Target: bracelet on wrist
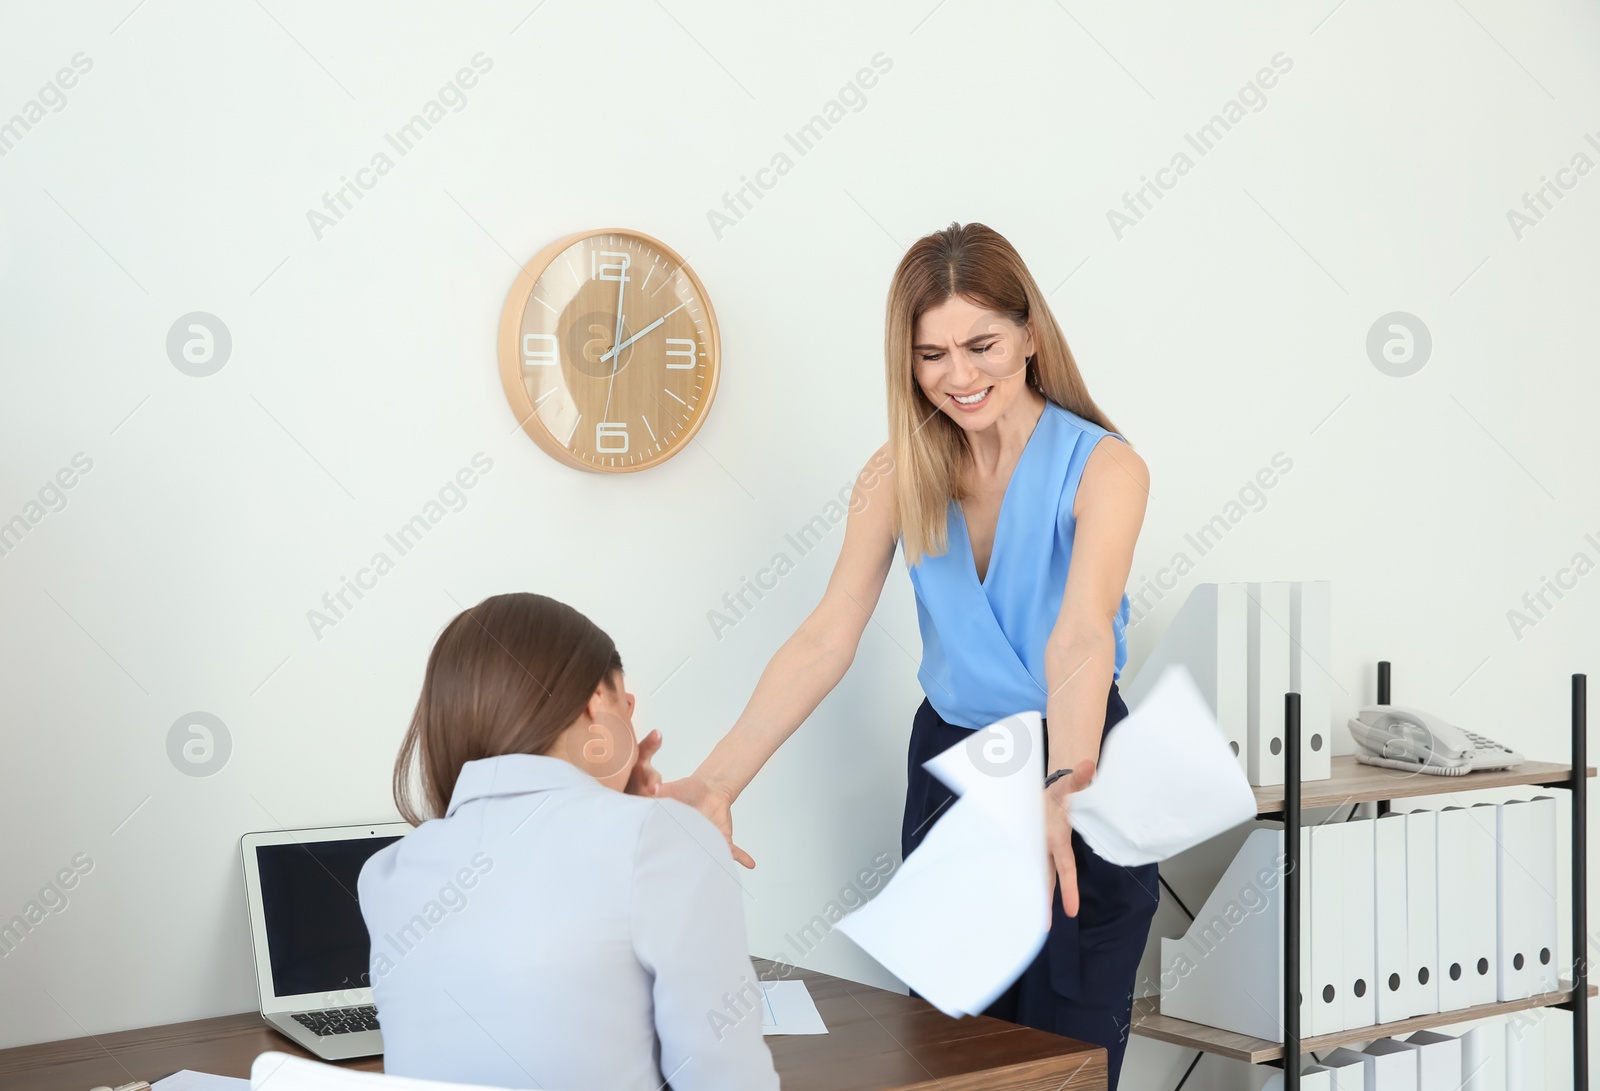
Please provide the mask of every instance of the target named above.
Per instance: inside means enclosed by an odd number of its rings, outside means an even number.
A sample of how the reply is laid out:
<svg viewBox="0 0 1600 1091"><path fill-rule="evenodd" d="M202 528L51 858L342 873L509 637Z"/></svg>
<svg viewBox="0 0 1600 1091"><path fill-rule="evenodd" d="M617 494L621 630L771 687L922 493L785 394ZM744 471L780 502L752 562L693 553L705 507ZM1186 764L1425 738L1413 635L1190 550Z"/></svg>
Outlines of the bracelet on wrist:
<svg viewBox="0 0 1600 1091"><path fill-rule="evenodd" d="M1048 789L1058 780L1071 775L1073 771L1071 768L1059 768L1046 777L1044 783L1044 787Z"/></svg>

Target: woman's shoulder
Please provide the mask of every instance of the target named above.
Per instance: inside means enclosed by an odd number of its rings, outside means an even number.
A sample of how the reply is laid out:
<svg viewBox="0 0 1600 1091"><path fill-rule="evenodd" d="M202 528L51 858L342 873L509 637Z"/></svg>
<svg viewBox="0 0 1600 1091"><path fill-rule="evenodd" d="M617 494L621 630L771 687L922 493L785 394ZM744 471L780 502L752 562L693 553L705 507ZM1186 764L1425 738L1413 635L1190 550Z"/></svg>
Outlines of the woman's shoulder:
<svg viewBox="0 0 1600 1091"><path fill-rule="evenodd" d="M624 845L639 852L689 850L700 852L699 846L720 846L726 854L726 841L713 823L694 807L670 797L638 795L606 789L582 795L582 805L587 814L583 820L597 830L606 829L619 847Z"/></svg>
<svg viewBox="0 0 1600 1091"><path fill-rule="evenodd" d="M1079 415L1055 402L1047 400L1047 410L1063 427L1062 447L1067 452L1058 511L1062 521L1075 518L1084 498L1095 504L1097 497L1149 496L1149 471L1144 461L1123 436Z"/></svg>
<svg viewBox="0 0 1600 1091"><path fill-rule="evenodd" d="M596 829L608 830L615 848L642 856L648 852L692 850L698 853L697 845L721 845L726 852L725 840L712 822L693 807L673 798L632 794L609 789L582 795L583 805Z"/></svg>
<svg viewBox="0 0 1600 1091"><path fill-rule="evenodd" d="M876 489L880 484L892 487L895 460L891 441L886 441L870 455L856 478L856 484L866 490Z"/></svg>
<svg viewBox="0 0 1600 1091"><path fill-rule="evenodd" d="M883 519L892 530L894 512L896 508L895 458L891 441L886 441L869 456L850 487L849 514L854 515L864 512L874 512L874 517ZM892 532L895 538L899 537L897 530Z"/></svg>
<svg viewBox="0 0 1600 1091"><path fill-rule="evenodd" d="M1081 432L1097 442L1101 437L1110 436L1119 441L1126 443L1121 436L1057 403L1046 398L1046 413L1050 414L1059 422L1074 430L1074 436Z"/></svg>
<svg viewBox="0 0 1600 1091"><path fill-rule="evenodd" d="M636 876L668 874L676 876L672 883L693 882L695 878L719 871L730 876L737 870L726 839L710 819L693 807L676 799L628 795L617 802L618 808L626 808L630 815L630 829L636 831L632 840L632 867Z"/></svg>

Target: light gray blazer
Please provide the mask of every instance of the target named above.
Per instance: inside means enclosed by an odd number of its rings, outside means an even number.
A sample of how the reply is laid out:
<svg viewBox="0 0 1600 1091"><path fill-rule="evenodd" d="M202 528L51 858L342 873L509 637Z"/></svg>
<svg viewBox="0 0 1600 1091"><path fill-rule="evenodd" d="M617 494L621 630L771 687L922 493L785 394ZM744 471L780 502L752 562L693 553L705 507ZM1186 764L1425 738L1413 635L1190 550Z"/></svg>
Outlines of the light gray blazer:
<svg viewBox="0 0 1600 1091"><path fill-rule="evenodd" d="M560 758L517 754L468 762L462 768L445 817L428 821L369 859L358 880L359 901L372 940L371 981L385 1044L385 1071L408 1077L556 1091L657 1091L668 1081L676 1091L768 1091L780 1085L761 1031L761 1000L746 942L737 867L720 832L700 813L674 800L635 797L612 791Z"/></svg>

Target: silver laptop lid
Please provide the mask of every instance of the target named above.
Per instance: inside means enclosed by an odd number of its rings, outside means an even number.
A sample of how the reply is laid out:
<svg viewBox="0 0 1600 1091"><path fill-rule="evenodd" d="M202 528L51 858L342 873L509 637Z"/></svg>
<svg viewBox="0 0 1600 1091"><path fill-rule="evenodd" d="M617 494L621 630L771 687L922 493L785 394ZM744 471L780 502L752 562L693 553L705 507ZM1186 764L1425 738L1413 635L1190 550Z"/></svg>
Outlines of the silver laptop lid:
<svg viewBox="0 0 1600 1091"><path fill-rule="evenodd" d="M349 1006L372 1003L369 975L370 942L357 898L357 877L368 858L412 829L406 822L253 833L243 836L241 847L259 998L263 1014Z"/></svg>

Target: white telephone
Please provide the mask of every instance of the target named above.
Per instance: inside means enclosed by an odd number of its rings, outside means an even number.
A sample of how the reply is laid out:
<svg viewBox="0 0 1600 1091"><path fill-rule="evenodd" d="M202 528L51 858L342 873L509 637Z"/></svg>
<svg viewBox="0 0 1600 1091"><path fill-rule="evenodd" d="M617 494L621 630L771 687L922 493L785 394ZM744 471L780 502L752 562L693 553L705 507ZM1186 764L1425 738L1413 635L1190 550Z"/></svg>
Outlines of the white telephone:
<svg viewBox="0 0 1600 1091"><path fill-rule="evenodd" d="M1461 776L1473 771L1508 768L1523 761L1523 755L1484 736L1452 726L1438 717L1414 708L1390 705L1370 705L1362 708L1357 716L1347 723L1358 746L1357 761L1366 764L1443 776Z"/></svg>

